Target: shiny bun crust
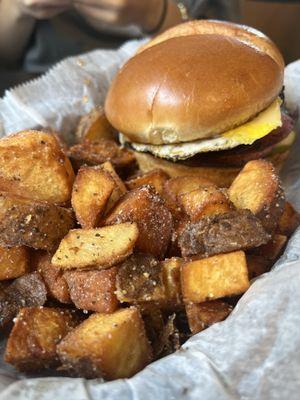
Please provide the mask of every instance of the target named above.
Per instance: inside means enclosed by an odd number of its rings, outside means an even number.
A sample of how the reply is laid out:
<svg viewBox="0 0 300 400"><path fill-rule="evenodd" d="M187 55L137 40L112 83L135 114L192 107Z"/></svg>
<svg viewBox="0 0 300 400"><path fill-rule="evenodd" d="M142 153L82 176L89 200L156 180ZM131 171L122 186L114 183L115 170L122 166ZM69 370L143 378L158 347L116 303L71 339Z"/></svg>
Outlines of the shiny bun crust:
<svg viewBox="0 0 300 400"><path fill-rule="evenodd" d="M214 20L196 20L181 24L167 30L154 38L144 45L140 47L139 52L169 39L176 37L201 34L220 34L226 36L233 37L267 54L272 58L283 68L284 66L284 60L277 46L263 33L249 26L222 21Z"/></svg>
<svg viewBox="0 0 300 400"><path fill-rule="evenodd" d="M227 130L242 124L270 105L280 92L283 82L283 68L269 55L233 37L219 34L198 34L172 38L146 49L129 60L120 71L112 83L106 100L105 111L108 119L115 128L126 135L132 141L142 143L157 144L185 142L205 138L209 138Z"/></svg>
<svg viewBox="0 0 300 400"><path fill-rule="evenodd" d="M200 176L211 181L220 187L229 187L232 182L242 168L243 167L222 167L218 166L214 167L202 166L189 166L158 158L148 153L135 152L135 154L140 170L144 173L158 168L164 171L171 177L193 175ZM272 154L266 157L266 160L272 162L277 171L279 172L288 156L289 150L284 151L284 152Z"/></svg>

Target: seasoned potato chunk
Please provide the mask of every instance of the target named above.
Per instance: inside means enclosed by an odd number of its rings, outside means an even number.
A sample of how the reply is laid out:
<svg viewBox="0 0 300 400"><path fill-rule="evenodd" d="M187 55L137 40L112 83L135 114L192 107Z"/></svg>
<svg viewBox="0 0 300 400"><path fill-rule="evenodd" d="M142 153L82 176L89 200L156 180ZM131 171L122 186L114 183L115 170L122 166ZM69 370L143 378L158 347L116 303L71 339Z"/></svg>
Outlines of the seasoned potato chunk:
<svg viewBox="0 0 300 400"><path fill-rule="evenodd" d="M47 299L47 293L45 285L39 273L35 272L26 274L16 279L8 286L0 292L0 328L12 321L22 307L43 306Z"/></svg>
<svg viewBox="0 0 300 400"><path fill-rule="evenodd" d="M270 260L267 259L262 256L252 254L248 254L246 258L247 258L247 265L249 278L250 280L259 276L269 271L272 264L270 264Z"/></svg>
<svg viewBox="0 0 300 400"><path fill-rule="evenodd" d="M168 246L171 239L173 222L171 213L169 212L160 196L149 186L143 186L129 192L124 195L113 209L107 216L104 221L104 225L118 224L127 221L136 222L139 230L139 236L136 247L139 252L151 254L162 259L166 252Z"/></svg>
<svg viewBox="0 0 300 400"><path fill-rule="evenodd" d="M91 167L83 166L79 170L74 183L72 194L72 206L75 212L78 221L82 227L87 229L96 227L101 217L105 210L108 201L115 187L115 182L109 173L99 166Z"/></svg>
<svg viewBox="0 0 300 400"><path fill-rule="evenodd" d="M184 262L184 260L180 258L172 257L174 258L167 259L161 262L162 266L162 277L165 289L166 300L169 307L174 308L181 304L181 293L180 270Z"/></svg>
<svg viewBox="0 0 300 400"><path fill-rule="evenodd" d="M40 273L45 283L47 290L48 296L52 298L57 300L62 303L71 303L68 285L62 270L58 267L53 265L51 262L52 255L48 253L41 253L36 255L35 256L35 262L37 271Z"/></svg>
<svg viewBox="0 0 300 400"><path fill-rule="evenodd" d="M162 195L164 186L164 184L169 178L169 177L163 170L157 169L155 169L153 170L141 175L139 175L127 181L126 184L129 190L135 189L141 186L145 185L149 185L155 188L156 192Z"/></svg>
<svg viewBox="0 0 300 400"><path fill-rule="evenodd" d="M232 205L228 199L227 194L224 189L216 188L213 185L208 187L203 187L180 195L178 201L181 206L182 210L186 213L192 222L195 222L206 216L221 214L228 212L232 210Z"/></svg>
<svg viewBox="0 0 300 400"><path fill-rule="evenodd" d="M200 303L209 300L217 299L222 297L235 295L243 293L248 289L249 285L248 273L245 255L243 251L239 251L230 253L218 255L204 259L188 262L182 267L181 274L182 291L185 302L193 302Z"/></svg>
<svg viewBox="0 0 300 400"><path fill-rule="evenodd" d="M71 210L51 204L44 203L18 197L2 192L0 195L0 245L10 247L24 245L35 249L39 249L51 251L57 246L59 242L74 225L73 214Z"/></svg>
<svg viewBox="0 0 300 400"><path fill-rule="evenodd" d="M147 301L165 301L165 292L162 277L162 266L153 256L142 254L134 254L120 265L117 275L117 298L122 302L127 302L131 303Z"/></svg>
<svg viewBox="0 0 300 400"><path fill-rule="evenodd" d="M255 160L247 163L235 179L229 189L229 195L230 199L237 209L248 209L260 219L264 227L268 232L272 232L277 226L284 209L285 199L279 178L272 164L263 160Z"/></svg>
<svg viewBox="0 0 300 400"><path fill-rule="evenodd" d="M211 255L229 252L242 249L243 250L254 248L266 243L270 240L270 235L266 233L259 219L254 216L249 210L237 210L225 214L202 218L199 222L187 224L179 239L179 246L184 257L195 255Z"/></svg>
<svg viewBox="0 0 300 400"><path fill-rule="evenodd" d="M0 247L0 281L8 279L13 279L19 277L23 275L27 272L29 272L29 258L28 249L23 246L18 247L6 248Z"/></svg>
<svg viewBox="0 0 300 400"><path fill-rule="evenodd" d="M61 242L58 249L52 259L52 263L57 266L64 269L79 268L96 267L99 269L107 268L116 264L127 258L132 252L139 235L138 229L136 223L122 223L124 224L114 225L96 229L76 229L69 232Z"/></svg>
<svg viewBox="0 0 300 400"><path fill-rule="evenodd" d="M12 364L21 371L34 371L46 368L55 367L60 364L56 351L56 346L67 333L77 325L77 319L72 312L68 310L64 310L57 308L35 307L22 308L16 319L8 340L5 353L5 361Z"/></svg>
<svg viewBox="0 0 300 400"><path fill-rule="evenodd" d="M70 292L71 298L77 308L102 313L112 313L118 308L118 301L115 293L116 289L116 280L117 268L114 267L106 270L80 271L68 271L64 273L64 278L66 279Z"/></svg>
<svg viewBox="0 0 300 400"><path fill-rule="evenodd" d="M135 163L135 159L134 155L132 151L125 148L120 147L117 143L111 140L104 139L100 139L92 142L88 141L72 146L69 150L68 154L71 159L73 164L77 169L84 164L92 166L101 164L107 161L110 161L114 167L119 171L125 168L127 169L132 167Z"/></svg>
<svg viewBox="0 0 300 400"><path fill-rule="evenodd" d="M105 213L105 214L115 205L122 195L126 193L127 191L125 185L116 172L113 166L110 161L108 161L104 163L103 162L102 167L103 169L108 172L113 179L115 184L114 190L113 191L106 206Z"/></svg>
<svg viewBox="0 0 300 400"><path fill-rule="evenodd" d="M298 227L300 224L300 215L289 202L285 203L284 211L279 221L278 228L279 233L288 237L290 237Z"/></svg>
<svg viewBox="0 0 300 400"><path fill-rule="evenodd" d="M34 200L60 204L68 202L71 197L72 186L74 179L74 173L70 162L63 152L55 137L48 133L29 130L1 139L0 144L0 190Z"/></svg>
<svg viewBox="0 0 300 400"><path fill-rule="evenodd" d="M172 178L165 182L163 190L163 196L166 200L168 205L172 210L176 211L179 207L178 200L181 195L203 187L208 187L215 186L215 184L208 180L200 176L190 176L181 176Z"/></svg>
<svg viewBox="0 0 300 400"><path fill-rule="evenodd" d="M59 355L64 367L72 370L80 376L90 378L99 377L103 377L108 380L123 378L129 378L143 368L151 361L152 353L150 345L146 336L143 322L139 312L136 308L133 307L119 310L111 314L94 314L78 326L65 337L57 347Z"/></svg>
<svg viewBox="0 0 300 400"><path fill-rule="evenodd" d="M275 234L266 244L252 250L252 253L263 256L265 259L269 260L272 265L278 258L282 253L286 244L287 240L287 237L279 234Z"/></svg>
<svg viewBox="0 0 300 400"><path fill-rule="evenodd" d="M190 329L193 335L205 329L211 325L218 322L223 321L231 312L233 308L232 306L225 302L220 300L214 300L205 302L196 304L197 303L190 303L186 305L186 312Z"/></svg>
<svg viewBox="0 0 300 400"><path fill-rule="evenodd" d="M105 115L104 111L102 107L96 107L87 114L82 116L79 122L75 135L78 142L89 141L96 141L102 139L114 139L114 133L115 131L108 121Z"/></svg>

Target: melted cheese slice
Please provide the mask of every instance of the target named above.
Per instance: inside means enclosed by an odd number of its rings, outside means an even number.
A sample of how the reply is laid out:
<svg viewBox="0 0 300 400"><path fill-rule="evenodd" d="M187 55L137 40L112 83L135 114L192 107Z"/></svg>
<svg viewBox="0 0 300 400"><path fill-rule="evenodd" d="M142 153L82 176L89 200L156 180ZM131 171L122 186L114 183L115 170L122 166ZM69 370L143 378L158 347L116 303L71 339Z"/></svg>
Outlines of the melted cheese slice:
<svg viewBox="0 0 300 400"><path fill-rule="evenodd" d="M135 150L143 152L149 152L158 157L173 160L183 160L189 158L198 153L205 152L230 149L242 145L250 145L259 139L265 136L273 130L282 125L280 108L281 100L277 99L267 108L250 121L238 127L225 132L214 138L176 144L154 145L135 143L131 142L131 145ZM125 136L121 134L121 141L125 142L129 141Z"/></svg>

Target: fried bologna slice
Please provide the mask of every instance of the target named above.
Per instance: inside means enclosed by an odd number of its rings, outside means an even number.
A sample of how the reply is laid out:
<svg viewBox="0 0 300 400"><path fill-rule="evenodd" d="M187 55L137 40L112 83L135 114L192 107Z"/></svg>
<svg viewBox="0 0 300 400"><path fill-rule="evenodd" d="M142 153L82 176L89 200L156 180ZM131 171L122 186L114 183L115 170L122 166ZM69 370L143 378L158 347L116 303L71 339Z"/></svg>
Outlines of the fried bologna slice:
<svg viewBox="0 0 300 400"><path fill-rule="evenodd" d="M298 227L300 224L300 215L289 202L285 203L284 211L279 221L278 228L279 233L288 237L290 237Z"/></svg>
<svg viewBox="0 0 300 400"><path fill-rule="evenodd" d="M108 201L116 185L109 172L100 167L92 167L83 166L79 170L74 183L72 194L72 206L75 212L78 221L82 227L87 229L96 227L101 217L105 210Z"/></svg>
<svg viewBox="0 0 300 400"><path fill-rule="evenodd" d="M82 116L79 122L75 135L78 142L89 141L96 141L102 139L109 139L113 140L115 131L108 121L105 115L104 111L102 107L97 107L89 112L88 114Z"/></svg>
<svg viewBox="0 0 300 400"><path fill-rule="evenodd" d="M62 303L71 303L68 285L62 270L58 267L53 265L51 262L52 255L48 253L40 252L40 254L35 255L35 263L37 271L41 274L47 289L47 293L49 297L57 300Z"/></svg>
<svg viewBox="0 0 300 400"><path fill-rule="evenodd" d="M223 321L232 311L233 307L227 303L221 300L213 300L197 304L195 303L190 303L186 305L186 312L188 320L189 327L192 333L195 334L218 322Z"/></svg>
<svg viewBox="0 0 300 400"><path fill-rule="evenodd" d="M16 279L0 293L0 328L12 321L22 307L43 306L47 299L47 293L45 285L39 273L36 272L32 273L26 274Z"/></svg>
<svg viewBox="0 0 300 400"><path fill-rule="evenodd" d="M74 225L73 214L71 210L51 204L43 203L30 200L11 195L7 193L1 192L0 195L0 245L10 247L24 245L36 249L40 249L50 251L56 248L59 242Z"/></svg>
<svg viewBox="0 0 300 400"><path fill-rule="evenodd" d="M59 355L65 369L72 370L77 376L89 378L102 377L108 380L123 378L129 378L147 365L152 360L152 353L150 345L146 336L143 322L139 312L136 308L132 307L119 310L111 314L94 314L78 326L65 337L57 347Z"/></svg>
<svg viewBox="0 0 300 400"><path fill-rule="evenodd" d="M173 222L171 214L164 204L164 202L159 195L155 192L153 188L149 186L143 186L129 192L124 195L113 209L107 216L104 221L104 225L118 224L127 221L136 222L139 230L139 236L136 247L138 251L154 255L158 258L163 258L166 252L168 246L171 239Z"/></svg>
<svg viewBox="0 0 300 400"><path fill-rule="evenodd" d="M159 169L155 169L146 173L133 178L125 182L128 189L130 190L135 189L141 186L145 185L149 185L155 188L156 192L162 195L164 186L164 184L169 178L169 177L163 170Z"/></svg>
<svg viewBox="0 0 300 400"><path fill-rule="evenodd" d="M91 166L101 164L109 160L112 164L118 171L123 169L132 167L135 163L135 159L134 155L132 151L125 148L120 147L117 143L111 140L104 139L100 139L92 142L88 141L72 146L69 150L68 154L77 169L84 164Z"/></svg>
<svg viewBox="0 0 300 400"><path fill-rule="evenodd" d="M270 235L265 232L259 219L254 216L249 210L237 210L225 214L202 218L199 222L187 224L179 240L179 245L183 256L202 255L213 255L242 249L245 250L260 246L266 243L270 240Z"/></svg>
<svg viewBox="0 0 300 400"><path fill-rule="evenodd" d="M23 246L18 247L6 248L0 247L0 281L8 279L13 279L19 277L23 275L27 272L29 272L29 252L27 248Z"/></svg>
<svg viewBox="0 0 300 400"><path fill-rule="evenodd" d="M248 289L249 285L248 273L245 255L243 251L239 251L226 254L219 254L215 256L204 259L188 262L182 267L181 274L181 279L183 296L186 303L192 302L199 303L209 300L213 300L227 296L237 295L243 293Z"/></svg>
<svg viewBox="0 0 300 400"><path fill-rule="evenodd" d="M72 186L74 179L74 173L70 162L63 152L55 137L48 133L29 130L1 139L0 144L0 190L34 200L60 204L70 201Z"/></svg>
<svg viewBox="0 0 300 400"><path fill-rule="evenodd" d="M152 255L136 254L130 257L121 264L118 270L116 282L117 290L117 298L122 302L134 303L148 301L165 301L165 294L162 275L162 266Z"/></svg>
<svg viewBox="0 0 300 400"><path fill-rule="evenodd" d="M180 195L178 201L182 209L188 216L192 222L197 222L202 218L206 216L221 214L231 211L233 207L231 203L228 198L226 191L224 189L216 188L213 185L208 187L203 187Z"/></svg>
<svg viewBox="0 0 300 400"><path fill-rule="evenodd" d="M279 178L272 164L263 160L254 160L247 163L235 179L229 189L229 198L237 209L248 209L260 219L264 227L268 232L272 232L277 226L284 209L285 199Z"/></svg>
<svg viewBox="0 0 300 400"><path fill-rule="evenodd" d="M80 271L67 271L63 274L66 280L70 291L71 298L77 308L102 313L113 313L118 307L118 301L115 293L116 289L116 280L117 268L115 267L106 270Z"/></svg>
<svg viewBox="0 0 300 400"><path fill-rule="evenodd" d="M136 223L123 223L123 224L108 226L96 229L81 229L71 230L64 238L61 242L58 249L51 260L53 264L63 269L95 267L99 269L107 268L121 262L129 256L132 252L135 244L138 238L138 229Z"/></svg>
<svg viewBox="0 0 300 400"><path fill-rule="evenodd" d="M56 346L69 331L77 325L77 320L72 312L68 310L64 310L57 308L35 307L30 307L21 309L21 310L16 318L14 326L8 339L4 358L6 362L11 364L21 371L34 371L52 367L57 367L60 363L56 351Z"/></svg>

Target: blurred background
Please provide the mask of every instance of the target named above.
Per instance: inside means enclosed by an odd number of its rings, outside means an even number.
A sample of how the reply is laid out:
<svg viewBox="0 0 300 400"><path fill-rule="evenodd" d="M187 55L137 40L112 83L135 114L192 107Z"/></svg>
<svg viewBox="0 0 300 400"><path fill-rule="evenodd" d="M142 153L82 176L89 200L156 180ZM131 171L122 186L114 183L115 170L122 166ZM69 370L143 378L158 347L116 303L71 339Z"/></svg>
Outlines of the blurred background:
<svg viewBox="0 0 300 400"><path fill-rule="evenodd" d="M9 88L37 76L46 71L55 63L68 56L75 55L98 48L116 48L129 39L155 35L171 27L188 19L205 18L222 19L245 24L257 28L269 36L278 45L284 56L286 64L300 58L300 1L290 0L269 0L265 1L255 0L137 0L0 0L0 97Z"/></svg>

